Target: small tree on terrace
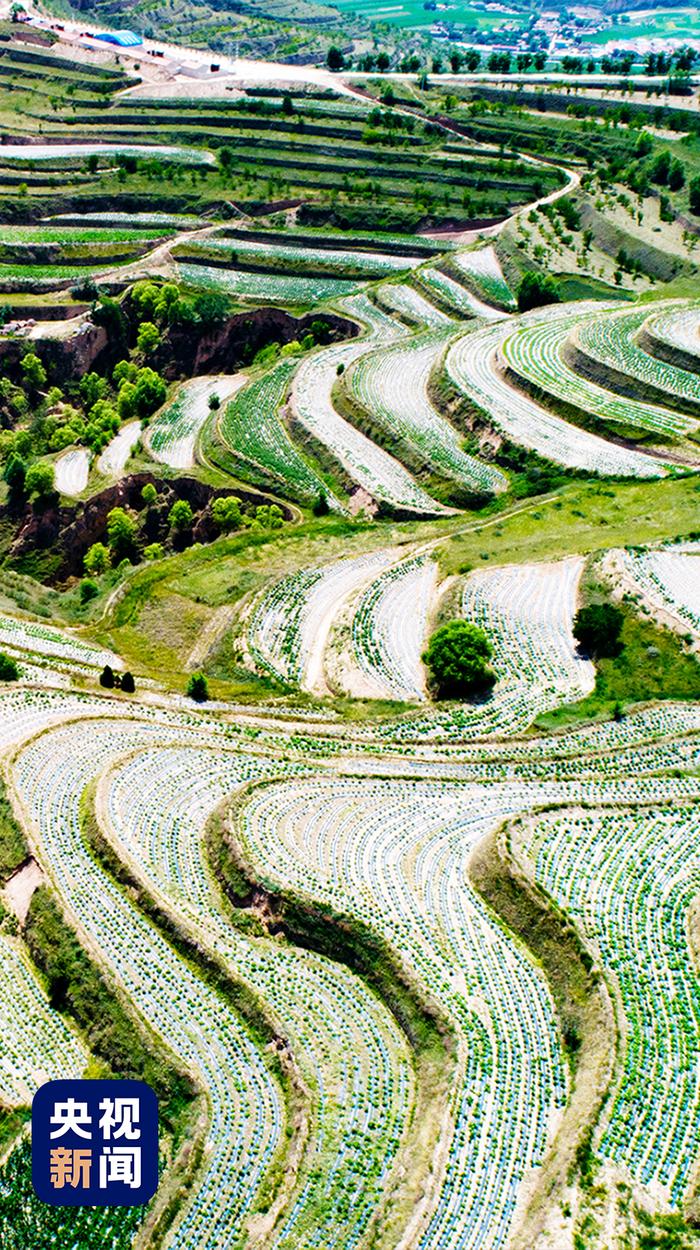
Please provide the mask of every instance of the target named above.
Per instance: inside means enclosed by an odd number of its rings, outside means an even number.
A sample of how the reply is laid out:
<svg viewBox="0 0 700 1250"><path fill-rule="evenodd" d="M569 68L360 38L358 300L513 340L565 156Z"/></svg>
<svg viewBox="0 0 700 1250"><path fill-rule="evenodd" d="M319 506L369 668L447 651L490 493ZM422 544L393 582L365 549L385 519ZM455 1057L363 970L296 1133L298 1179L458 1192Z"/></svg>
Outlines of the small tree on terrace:
<svg viewBox="0 0 700 1250"><path fill-rule="evenodd" d="M622 610L609 603L598 603L583 607L577 612L573 626L573 632L582 649L589 655L596 658L614 657L622 651L621 633L625 618Z"/></svg>
<svg viewBox="0 0 700 1250"><path fill-rule="evenodd" d="M335 45L328 49L327 60L328 68L332 71L338 71L343 68L345 61L343 54Z"/></svg>
<svg viewBox="0 0 700 1250"><path fill-rule="evenodd" d="M0 681L14 681L19 679L19 669L15 661L10 657L5 654L0 652Z"/></svg>
<svg viewBox="0 0 700 1250"><path fill-rule="evenodd" d="M113 689L115 685L115 679L113 670L111 666L107 664L104 667L99 679L100 685L104 688Z"/></svg>
<svg viewBox="0 0 700 1250"><path fill-rule="evenodd" d="M187 695L195 701L200 702L204 702L208 700L209 696L208 685L206 677L200 673L196 673L189 678L187 686Z"/></svg>
<svg viewBox="0 0 700 1250"><path fill-rule="evenodd" d="M466 621L455 620L439 628L431 637L422 658L429 671L431 685L438 697L460 698L489 690L497 679L488 662L492 655L492 647L484 631Z"/></svg>

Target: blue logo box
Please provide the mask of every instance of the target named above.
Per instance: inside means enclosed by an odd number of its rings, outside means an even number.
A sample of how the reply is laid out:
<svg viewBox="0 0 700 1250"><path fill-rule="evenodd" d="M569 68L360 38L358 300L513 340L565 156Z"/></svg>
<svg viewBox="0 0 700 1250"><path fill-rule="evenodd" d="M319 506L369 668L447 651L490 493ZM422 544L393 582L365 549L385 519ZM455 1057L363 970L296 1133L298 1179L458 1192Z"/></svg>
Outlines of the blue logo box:
<svg viewBox="0 0 700 1250"><path fill-rule="evenodd" d="M158 1102L154 1091L144 1082L129 1080L58 1080L48 1082L38 1089L32 1103L32 1178L34 1190L40 1200L55 1206L132 1206L147 1203L155 1193L158 1182Z"/></svg>

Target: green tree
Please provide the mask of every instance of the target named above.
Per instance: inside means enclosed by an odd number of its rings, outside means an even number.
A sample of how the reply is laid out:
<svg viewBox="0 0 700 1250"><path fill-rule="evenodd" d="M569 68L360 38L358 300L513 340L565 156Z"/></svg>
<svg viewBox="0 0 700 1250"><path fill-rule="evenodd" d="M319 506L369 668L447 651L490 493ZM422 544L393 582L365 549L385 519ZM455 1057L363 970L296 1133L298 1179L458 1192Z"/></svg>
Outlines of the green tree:
<svg viewBox="0 0 700 1250"><path fill-rule="evenodd" d="M19 669L15 661L4 653L0 652L0 681L14 681L18 680L20 674Z"/></svg>
<svg viewBox="0 0 700 1250"><path fill-rule="evenodd" d="M240 505L240 499L234 495L216 498L211 505L212 516L215 523L220 530L225 533L237 530L242 527L243 521Z"/></svg>
<svg viewBox="0 0 700 1250"><path fill-rule="evenodd" d="M483 630L463 620L453 620L434 632L422 657L429 671L431 685L439 697L460 698L490 689L495 681L495 675L488 662L492 655L492 646Z"/></svg>
<svg viewBox="0 0 700 1250"><path fill-rule="evenodd" d="M328 68L332 71L339 71L345 66L345 59L343 53L335 46L331 46L328 51L326 61Z"/></svg>
<svg viewBox="0 0 700 1250"><path fill-rule="evenodd" d="M97 302L92 306L91 319L95 324L104 328L110 345L124 344L127 336L128 323L125 315L120 305L117 301L105 296L100 296Z"/></svg>
<svg viewBox="0 0 700 1250"><path fill-rule="evenodd" d="M164 549L161 543L155 542L146 546L143 552L145 559L150 560L148 561L162 559L164 555Z"/></svg>
<svg viewBox="0 0 700 1250"><path fill-rule="evenodd" d="M15 504L22 501L25 497L25 485L27 468L25 460L14 451L8 458L4 469L3 476L8 488L10 499Z"/></svg>
<svg viewBox="0 0 700 1250"><path fill-rule="evenodd" d="M113 669L108 663L103 669L99 679L100 684L103 688L112 689L115 685L115 679Z"/></svg>
<svg viewBox="0 0 700 1250"><path fill-rule="evenodd" d="M122 421L126 421L134 417L136 410L136 387L133 382L125 381L120 386L117 399L117 411L119 416Z"/></svg>
<svg viewBox="0 0 700 1250"><path fill-rule="evenodd" d="M144 504L149 507L156 503L158 496L156 488L154 484L148 481L141 490L141 498Z"/></svg>
<svg viewBox="0 0 700 1250"><path fill-rule="evenodd" d="M121 688L123 692L131 694L135 693L135 682L132 674L127 670L121 675Z"/></svg>
<svg viewBox="0 0 700 1250"><path fill-rule="evenodd" d="M107 546L103 543L97 542L92 545L84 556L83 565L86 573L92 576L102 574L110 568L111 562L110 552Z"/></svg>
<svg viewBox="0 0 700 1250"><path fill-rule="evenodd" d="M39 357L33 352L30 351L25 354L20 362L20 367L25 384L30 390L35 391L45 385L47 378L46 371Z"/></svg>
<svg viewBox="0 0 700 1250"><path fill-rule="evenodd" d="M583 650L589 655L596 658L613 657L618 655L623 648L620 637L625 618L622 611L611 603L598 603L583 607L577 613L574 620L573 631L575 637Z"/></svg>
<svg viewBox="0 0 700 1250"><path fill-rule="evenodd" d="M208 683L206 678L202 673L197 673L191 675L188 681L186 691L187 695L195 701L200 702L206 702L209 697Z"/></svg>
<svg viewBox="0 0 700 1250"><path fill-rule="evenodd" d="M525 272L519 286L517 295L518 309L523 312L533 308L559 302L560 298L554 281L551 275L533 272Z"/></svg>
<svg viewBox="0 0 700 1250"><path fill-rule="evenodd" d="M208 399L208 406L210 411L216 411L220 408L221 402L219 395L215 393L211 393Z"/></svg>
<svg viewBox="0 0 700 1250"><path fill-rule="evenodd" d="M700 176L697 176L691 180L689 187L689 202L690 210L695 216L700 216Z"/></svg>
<svg viewBox="0 0 700 1250"><path fill-rule="evenodd" d="M191 527L194 515L191 507L188 501L181 499L175 502L171 508L169 514L169 527L177 532L182 532L187 530Z"/></svg>
<svg viewBox="0 0 700 1250"><path fill-rule="evenodd" d="M107 516L107 533L110 550L117 561L127 558L133 553L136 537L136 522L123 508L118 506L112 509Z"/></svg>
<svg viewBox="0 0 700 1250"><path fill-rule="evenodd" d="M25 483L25 491L28 496L35 499L45 499L54 492L54 470L52 465L45 462L37 462L29 467L26 474Z"/></svg>
<svg viewBox="0 0 700 1250"><path fill-rule="evenodd" d="M154 322L145 321L140 324L137 335L137 350L148 356L160 345L161 339L161 334Z"/></svg>
<svg viewBox="0 0 700 1250"><path fill-rule="evenodd" d="M139 370L135 384L134 401L134 410L137 415L146 418L153 414L165 401L167 393L167 388L165 383L158 373L148 367L144 367Z"/></svg>

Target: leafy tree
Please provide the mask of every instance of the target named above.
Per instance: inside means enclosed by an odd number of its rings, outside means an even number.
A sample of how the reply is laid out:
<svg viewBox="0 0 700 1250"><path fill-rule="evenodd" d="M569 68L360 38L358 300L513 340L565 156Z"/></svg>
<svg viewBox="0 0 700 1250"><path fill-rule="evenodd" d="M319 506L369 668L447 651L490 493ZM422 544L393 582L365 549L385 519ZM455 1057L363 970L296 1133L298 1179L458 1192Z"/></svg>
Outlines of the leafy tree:
<svg viewBox="0 0 700 1250"><path fill-rule="evenodd" d="M208 406L210 411L217 411L221 405L221 401L219 395L215 393L211 393L208 399Z"/></svg>
<svg viewBox="0 0 700 1250"><path fill-rule="evenodd" d="M294 112L294 106L293 101L289 93L285 93L282 102L282 111L285 116L292 116Z"/></svg>
<svg viewBox="0 0 700 1250"><path fill-rule="evenodd" d="M690 210L695 216L700 216L700 176L697 176L691 180L689 187L689 202Z"/></svg>
<svg viewBox="0 0 700 1250"><path fill-rule="evenodd" d="M107 379L93 371L84 375L81 379L79 385L79 391L84 405L87 410L91 409L97 402L97 401L106 397L109 391L109 387Z"/></svg>
<svg viewBox="0 0 700 1250"><path fill-rule="evenodd" d="M132 381L124 381L120 386L117 399L117 411L121 420L125 421L134 417L136 410L136 387Z"/></svg>
<svg viewBox="0 0 700 1250"><path fill-rule="evenodd" d="M121 676L121 688L123 692L130 693L135 693L135 682L132 674L127 669Z"/></svg>
<svg viewBox="0 0 700 1250"><path fill-rule="evenodd" d="M186 692L189 697L198 702L206 702L209 697L208 683L206 678L202 673L197 673L191 675L188 681Z"/></svg>
<svg viewBox="0 0 700 1250"><path fill-rule="evenodd" d="M454 620L434 632L422 657L430 673L430 681L438 696L460 698L474 693L489 690L495 681L495 675L488 663L492 655L492 646L483 630L463 620Z"/></svg>
<svg viewBox="0 0 700 1250"><path fill-rule="evenodd" d="M339 71L345 66L345 59L343 53L335 46L331 46L328 51L326 61L328 68L332 71Z"/></svg>
<svg viewBox="0 0 700 1250"><path fill-rule="evenodd" d="M137 335L137 350L147 355L152 353L159 345L161 341L161 334L154 322L145 321L140 324Z"/></svg>
<svg viewBox="0 0 700 1250"><path fill-rule="evenodd" d="M105 329L109 343L113 345L126 342L128 323L125 315L119 303L109 297L102 295L91 309L91 318L94 324L101 326Z"/></svg>
<svg viewBox="0 0 700 1250"><path fill-rule="evenodd" d="M45 462L37 462L29 467L26 474L25 483L25 491L28 496L35 499L45 499L54 492L54 471L53 466Z"/></svg>
<svg viewBox="0 0 700 1250"><path fill-rule="evenodd" d="M533 308L554 303L561 301L554 281L551 275L533 272L525 272L519 286L517 295L518 309L523 312Z"/></svg>
<svg viewBox="0 0 700 1250"><path fill-rule="evenodd" d="M30 351L25 354L20 362L20 368L26 385L30 390L35 391L45 385L47 378L46 371L40 359L35 353Z"/></svg>
<svg viewBox="0 0 700 1250"><path fill-rule="evenodd" d="M125 381L134 382L138 373L138 367L135 362L125 359L119 361L114 367L112 374L112 379L115 385L119 388Z"/></svg>
<svg viewBox="0 0 700 1250"><path fill-rule="evenodd" d="M669 171L668 182L668 186L671 191L678 191L685 185L685 168L679 160L674 159L671 164Z"/></svg>
<svg viewBox="0 0 700 1250"><path fill-rule="evenodd" d="M136 414L145 418L153 414L165 401L167 393L167 388L165 383L158 373L148 367L139 370L135 384L134 401L134 409Z"/></svg>
<svg viewBox="0 0 700 1250"><path fill-rule="evenodd" d="M595 658L613 657L619 654L622 649L620 637L625 618L622 611L611 603L597 603L583 607L578 611L574 620L573 631L575 637L584 651Z"/></svg>
<svg viewBox="0 0 700 1250"><path fill-rule="evenodd" d="M240 505L240 499L234 495L216 498L211 505L212 516L215 523L222 532L230 532L242 528L243 520Z"/></svg>
<svg viewBox="0 0 700 1250"><path fill-rule="evenodd" d="M90 575L99 575L105 572L110 568L111 562L110 552L107 546L102 543L98 542L92 545L84 556L83 563L85 572Z"/></svg>
<svg viewBox="0 0 700 1250"><path fill-rule="evenodd" d="M18 666L15 661L4 653L0 652L0 681L17 681L20 675Z"/></svg>
<svg viewBox="0 0 700 1250"><path fill-rule="evenodd" d="M148 482L143 486L141 493L141 498L144 504L149 507L156 503L158 496L156 488L153 483Z"/></svg>
<svg viewBox="0 0 700 1250"><path fill-rule="evenodd" d="M161 543L155 542L146 546L143 552L145 559L150 560L155 560L163 558L164 554L164 549Z"/></svg>
<svg viewBox="0 0 700 1250"><path fill-rule="evenodd" d="M182 532L189 529L192 524L194 515L191 506L188 501L181 499L175 502L169 512L169 524L170 528L178 532Z"/></svg>
<svg viewBox="0 0 700 1250"><path fill-rule="evenodd" d="M133 552L136 536L136 522L123 508L118 506L112 509L107 516L107 533L109 546L114 556L118 561L128 556Z"/></svg>
<svg viewBox="0 0 700 1250"><path fill-rule="evenodd" d="M79 595L81 604L84 604L95 598L99 592L99 588L96 582L88 577L81 580L79 588Z"/></svg>
<svg viewBox="0 0 700 1250"><path fill-rule="evenodd" d="M115 685L115 679L112 667L108 664L106 664L103 669L99 679L100 684L103 688L112 689Z"/></svg>
<svg viewBox="0 0 700 1250"><path fill-rule="evenodd" d="M25 460L14 451L8 458L4 470L3 476L8 488L11 501L18 502L25 498L25 484L27 468Z"/></svg>
<svg viewBox="0 0 700 1250"><path fill-rule="evenodd" d="M376 64L377 64L377 68L380 72L384 72L389 69L390 61L389 55L385 52L381 52L377 57Z"/></svg>

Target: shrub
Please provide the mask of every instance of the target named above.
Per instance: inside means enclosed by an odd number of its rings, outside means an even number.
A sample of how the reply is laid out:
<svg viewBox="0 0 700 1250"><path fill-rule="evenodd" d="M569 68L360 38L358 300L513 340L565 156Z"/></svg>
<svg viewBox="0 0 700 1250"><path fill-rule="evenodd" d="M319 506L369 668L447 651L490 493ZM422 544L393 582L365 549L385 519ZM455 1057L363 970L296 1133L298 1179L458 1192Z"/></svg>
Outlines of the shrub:
<svg viewBox="0 0 700 1250"><path fill-rule="evenodd" d="M92 579L86 578L80 582L79 591L80 602L84 604L95 598L99 592L98 584Z"/></svg>
<svg viewBox="0 0 700 1250"><path fill-rule="evenodd" d="M327 497L325 493L321 492L314 501L312 509L314 516L319 517L327 514L329 510L329 506Z"/></svg>
<svg viewBox="0 0 700 1250"><path fill-rule="evenodd" d="M155 542L144 547L143 555L146 560L156 560L161 559L164 555L164 549L161 543Z"/></svg>
<svg viewBox="0 0 700 1250"><path fill-rule="evenodd" d="M206 702L209 697L208 683L206 678L202 673L197 673L190 676L187 685L186 694L196 702Z"/></svg>
<svg viewBox="0 0 700 1250"><path fill-rule="evenodd" d="M621 650L620 634L624 623L624 614L620 609L609 603L598 603L581 608L576 615L573 626L573 633L583 650L591 656L599 658L617 656Z"/></svg>
<svg viewBox="0 0 700 1250"><path fill-rule="evenodd" d="M18 667L15 661L4 653L0 652L0 681L17 681L20 675Z"/></svg>
<svg viewBox="0 0 700 1250"><path fill-rule="evenodd" d="M452 697L459 698L490 689L495 681L495 674L488 664L492 654L492 647L484 631L466 621L455 620L439 628L431 637L422 658L430 673L430 683L439 697Z"/></svg>

